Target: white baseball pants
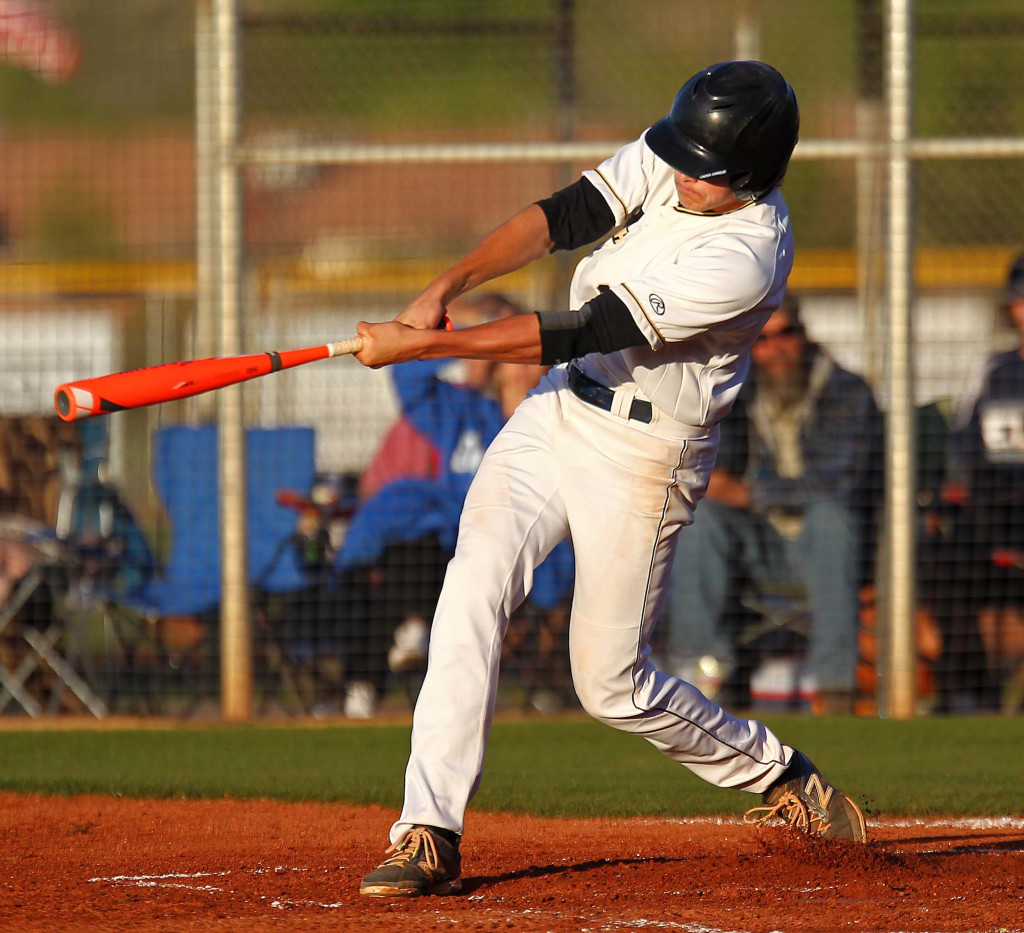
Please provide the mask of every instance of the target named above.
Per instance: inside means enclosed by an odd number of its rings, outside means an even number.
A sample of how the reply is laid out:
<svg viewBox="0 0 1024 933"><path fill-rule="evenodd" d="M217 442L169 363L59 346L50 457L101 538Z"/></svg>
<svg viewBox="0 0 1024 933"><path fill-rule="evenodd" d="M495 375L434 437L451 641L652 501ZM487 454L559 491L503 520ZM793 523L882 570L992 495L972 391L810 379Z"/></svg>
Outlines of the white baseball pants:
<svg viewBox="0 0 1024 933"><path fill-rule="evenodd" d="M488 450L467 497L454 556L448 569L432 626L427 673L416 705L402 816L392 828L392 842L412 825L432 825L462 833L466 807L478 788L495 702L502 642L510 616L529 591L534 570L563 536L570 533L577 565L569 633L572 680L584 710L619 730L640 734L667 755L714 785L762 793L782 772L792 753L763 724L730 716L691 685L656 669L649 658L649 641L668 592L675 534L692 520L693 508L704 492L717 449L718 429L692 428L658 416L648 425L607 412L577 398L567 387L564 367L551 371L521 405ZM615 407L628 412L630 399Z"/></svg>

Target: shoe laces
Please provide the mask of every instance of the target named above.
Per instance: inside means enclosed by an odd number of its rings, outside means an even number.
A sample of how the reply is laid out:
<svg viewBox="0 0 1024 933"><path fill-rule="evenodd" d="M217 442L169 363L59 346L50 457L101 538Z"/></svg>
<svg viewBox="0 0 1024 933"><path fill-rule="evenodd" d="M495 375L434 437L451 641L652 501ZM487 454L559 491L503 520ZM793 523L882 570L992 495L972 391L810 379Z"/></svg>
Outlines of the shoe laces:
<svg viewBox="0 0 1024 933"><path fill-rule="evenodd" d="M810 808L800 796L791 792L785 792L775 804L758 806L750 809L743 816L744 822L750 825L759 825L777 816L798 829L808 834L819 831L824 821L820 815Z"/></svg>
<svg viewBox="0 0 1024 933"><path fill-rule="evenodd" d="M391 866L403 866L415 860L422 852L428 868L432 871L437 870L440 864L435 841L430 831L424 828L415 828L409 831L385 851L386 858L380 867Z"/></svg>

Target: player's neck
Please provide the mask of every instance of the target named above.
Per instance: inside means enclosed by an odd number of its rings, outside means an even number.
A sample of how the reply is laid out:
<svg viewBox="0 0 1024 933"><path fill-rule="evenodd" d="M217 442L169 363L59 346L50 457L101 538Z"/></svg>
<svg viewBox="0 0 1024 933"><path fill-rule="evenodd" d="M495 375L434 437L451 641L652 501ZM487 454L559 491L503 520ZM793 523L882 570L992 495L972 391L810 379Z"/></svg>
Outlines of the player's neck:
<svg viewBox="0 0 1024 933"><path fill-rule="evenodd" d="M697 216L712 216L728 214L735 212L744 208L756 202L753 200L742 201L735 199L722 206L704 211L696 211L688 209L681 204L675 205L675 210L680 212Z"/></svg>

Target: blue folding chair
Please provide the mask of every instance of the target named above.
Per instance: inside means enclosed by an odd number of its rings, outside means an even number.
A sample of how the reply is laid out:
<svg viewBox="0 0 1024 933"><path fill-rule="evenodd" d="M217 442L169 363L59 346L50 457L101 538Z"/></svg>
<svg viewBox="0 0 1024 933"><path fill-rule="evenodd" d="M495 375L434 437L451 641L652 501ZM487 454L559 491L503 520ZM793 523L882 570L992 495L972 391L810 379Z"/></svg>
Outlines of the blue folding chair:
<svg viewBox="0 0 1024 933"><path fill-rule="evenodd" d="M142 651L157 651L162 668L195 674L200 695L216 682L218 639L213 637L220 601L220 576L221 572L217 438L215 426L173 426L159 430L154 439L153 484L170 520L170 554L162 571L127 592L109 595L121 639L126 645L144 643ZM308 585L296 548L290 545L295 532L295 514L276 500L281 489L310 489L315 473L315 435L312 427L265 428L246 431L248 580L252 589L254 606L261 607L269 596L296 591ZM160 626L161 620L184 620L173 639Z"/></svg>

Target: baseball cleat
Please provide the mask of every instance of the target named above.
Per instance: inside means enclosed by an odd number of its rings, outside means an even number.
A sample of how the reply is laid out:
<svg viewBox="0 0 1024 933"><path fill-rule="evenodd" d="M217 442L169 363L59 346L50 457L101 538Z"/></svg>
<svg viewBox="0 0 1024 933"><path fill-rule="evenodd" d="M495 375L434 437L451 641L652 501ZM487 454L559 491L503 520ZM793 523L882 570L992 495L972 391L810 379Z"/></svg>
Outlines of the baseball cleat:
<svg viewBox="0 0 1024 933"><path fill-rule="evenodd" d="M808 758L796 750L787 769L762 797L762 805L748 810L744 815L744 822L754 825L762 824L776 816L809 835L831 839L838 839L862 843L866 841L866 826L863 813L853 800L825 781L820 772Z"/></svg>
<svg viewBox="0 0 1024 933"><path fill-rule="evenodd" d="M436 831L424 826L417 826L407 832L393 845L386 850L387 858L363 879L360 886L360 895L383 897L413 897L425 894L448 894L461 890L461 859L458 842L450 842Z"/></svg>

